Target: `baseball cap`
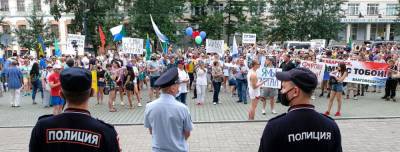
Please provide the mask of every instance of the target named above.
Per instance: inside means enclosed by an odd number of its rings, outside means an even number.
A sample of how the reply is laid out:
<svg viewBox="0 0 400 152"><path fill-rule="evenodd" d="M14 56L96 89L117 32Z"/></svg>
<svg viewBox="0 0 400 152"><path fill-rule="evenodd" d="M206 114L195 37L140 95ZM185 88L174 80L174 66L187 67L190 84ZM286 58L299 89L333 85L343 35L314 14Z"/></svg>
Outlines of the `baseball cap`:
<svg viewBox="0 0 400 152"><path fill-rule="evenodd" d="M57 64L56 64L52 67L55 69L61 69L62 68L61 65Z"/></svg>
<svg viewBox="0 0 400 152"><path fill-rule="evenodd" d="M299 68L295 68L291 70L283 72L277 72L276 75L277 79L283 81L291 81L298 87L305 92L307 92L308 93L313 91L317 86L318 82L317 77L313 72L306 68L301 67Z"/></svg>
<svg viewBox="0 0 400 152"><path fill-rule="evenodd" d="M67 91L74 92L80 92L89 90L91 87L92 81L92 77L91 73L87 70L82 68L75 67L71 67L71 68L66 69L61 72L60 77L61 85L62 89Z"/></svg>

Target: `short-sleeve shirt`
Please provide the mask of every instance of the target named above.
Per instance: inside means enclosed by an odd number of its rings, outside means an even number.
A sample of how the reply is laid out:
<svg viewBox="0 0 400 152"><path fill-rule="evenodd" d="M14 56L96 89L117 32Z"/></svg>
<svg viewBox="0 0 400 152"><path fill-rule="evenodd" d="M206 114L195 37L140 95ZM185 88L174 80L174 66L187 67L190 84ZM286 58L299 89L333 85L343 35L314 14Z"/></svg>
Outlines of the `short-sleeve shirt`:
<svg viewBox="0 0 400 152"><path fill-rule="evenodd" d="M152 76L160 76L161 75L160 70L161 66L158 62L154 61L152 61L149 63L149 67L152 69L158 69L156 71L152 72L151 71L149 75Z"/></svg>
<svg viewBox="0 0 400 152"><path fill-rule="evenodd" d="M165 151L182 152L188 152L188 145L185 139L184 131L191 131L193 128L193 126L189 110L185 105L177 101L174 96L167 94L161 94L158 99L146 105L144 125L147 128L152 129L152 151L155 152Z"/></svg>
<svg viewBox="0 0 400 152"><path fill-rule="evenodd" d="M61 82L60 81L60 74L55 72L53 72L48 78L49 84L50 82L54 84ZM50 96L60 96L61 85L59 85L59 86L51 88L50 94L52 95Z"/></svg>

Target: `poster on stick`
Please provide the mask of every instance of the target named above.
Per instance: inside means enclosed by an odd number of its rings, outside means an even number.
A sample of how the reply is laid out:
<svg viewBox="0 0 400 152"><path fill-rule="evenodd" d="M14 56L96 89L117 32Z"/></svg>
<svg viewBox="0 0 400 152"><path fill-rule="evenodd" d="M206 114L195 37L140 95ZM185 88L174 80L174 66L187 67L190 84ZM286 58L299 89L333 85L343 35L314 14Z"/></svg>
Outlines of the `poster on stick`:
<svg viewBox="0 0 400 152"><path fill-rule="evenodd" d="M135 38L124 37L123 39L122 37L122 51L127 54L143 54L143 45L144 41L143 39Z"/></svg>
<svg viewBox="0 0 400 152"><path fill-rule="evenodd" d="M260 80L261 81L265 81L265 84L264 82L263 87L273 88L280 89L281 87L281 81L279 81L276 77L276 73L282 71L282 69L278 68L272 68L264 67L260 67L257 71L257 75Z"/></svg>
<svg viewBox="0 0 400 152"><path fill-rule="evenodd" d="M63 54L74 55L75 55L77 50L78 55L84 55L85 37L85 35L68 34L67 37L67 44L66 42L67 47L66 47L67 49L62 51Z"/></svg>
<svg viewBox="0 0 400 152"><path fill-rule="evenodd" d="M206 52L209 53L216 53L220 55L222 55L224 51L224 40L218 40L206 39Z"/></svg>
<svg viewBox="0 0 400 152"><path fill-rule="evenodd" d="M243 33L242 36L242 43L245 44L255 44L256 42L256 34L248 33Z"/></svg>

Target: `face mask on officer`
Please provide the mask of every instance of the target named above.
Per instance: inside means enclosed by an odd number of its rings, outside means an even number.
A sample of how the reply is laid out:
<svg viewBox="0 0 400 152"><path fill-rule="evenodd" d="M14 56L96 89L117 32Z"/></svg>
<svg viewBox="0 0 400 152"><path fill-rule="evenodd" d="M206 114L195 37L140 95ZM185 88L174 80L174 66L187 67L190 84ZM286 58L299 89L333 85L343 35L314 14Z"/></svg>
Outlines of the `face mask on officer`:
<svg viewBox="0 0 400 152"><path fill-rule="evenodd" d="M289 93L293 92L293 91L295 87L293 87L287 91L286 92L282 94L281 99L281 104L285 106L289 106L290 102L295 98L298 96L296 95L297 96L292 95L292 97L289 97Z"/></svg>

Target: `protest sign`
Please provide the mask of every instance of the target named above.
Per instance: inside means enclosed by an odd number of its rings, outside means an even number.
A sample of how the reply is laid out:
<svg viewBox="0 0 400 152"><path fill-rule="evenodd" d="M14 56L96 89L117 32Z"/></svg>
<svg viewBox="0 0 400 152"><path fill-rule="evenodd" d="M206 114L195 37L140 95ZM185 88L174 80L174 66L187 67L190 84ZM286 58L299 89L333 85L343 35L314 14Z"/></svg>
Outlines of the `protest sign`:
<svg viewBox="0 0 400 152"><path fill-rule="evenodd" d="M67 44L67 49L62 52L64 54L75 55L76 53L76 51L78 51L78 55L84 55L85 37L85 35L68 34L67 37L67 41L66 46Z"/></svg>
<svg viewBox="0 0 400 152"><path fill-rule="evenodd" d="M333 71L338 65L338 63L345 63L347 69L348 75L344 82L363 84L371 85L384 86L387 78L387 70L389 66L388 64L384 63L371 62L353 61L338 60L330 59L322 59L322 62L326 64L326 67L329 72Z"/></svg>
<svg viewBox="0 0 400 152"><path fill-rule="evenodd" d="M242 42L243 44L247 43L254 44L256 43L256 34L244 33L242 35Z"/></svg>
<svg viewBox="0 0 400 152"><path fill-rule="evenodd" d="M133 38L125 37L123 38L122 39L122 51L127 54L143 54L143 45L144 41L143 39Z"/></svg>
<svg viewBox="0 0 400 152"><path fill-rule="evenodd" d="M319 63L315 63L311 61L309 61L301 60L300 68L301 67L302 67L306 68L310 70L314 73L316 74L318 81L318 83L320 83L324 80L323 79L325 68L325 64L320 62Z"/></svg>
<svg viewBox="0 0 400 152"><path fill-rule="evenodd" d="M280 72L283 70L279 68L274 68L260 67L257 71L257 75L260 80L261 81L265 81L265 84L264 82L263 87L274 88L280 89L281 87L281 81L279 81L276 77L276 72Z"/></svg>
<svg viewBox="0 0 400 152"><path fill-rule="evenodd" d="M216 53L222 56L222 55L224 51L223 49L224 45L224 40L218 40L206 39L206 52L209 53Z"/></svg>

